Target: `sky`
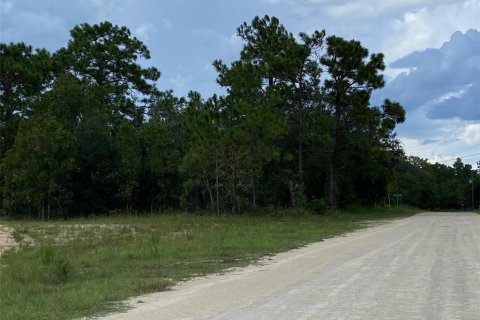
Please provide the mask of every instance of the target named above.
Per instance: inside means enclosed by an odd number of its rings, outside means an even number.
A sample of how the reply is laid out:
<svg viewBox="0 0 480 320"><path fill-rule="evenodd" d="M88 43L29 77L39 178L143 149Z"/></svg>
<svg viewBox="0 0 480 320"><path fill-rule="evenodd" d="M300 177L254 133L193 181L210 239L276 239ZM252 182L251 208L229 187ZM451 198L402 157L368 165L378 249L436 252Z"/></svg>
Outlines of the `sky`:
<svg viewBox="0 0 480 320"><path fill-rule="evenodd" d="M115 24L127 26L150 50L152 59L142 64L156 66L163 73L158 85L161 90L173 89L176 95L183 96L190 90L196 90L206 97L223 91L216 83L216 73L211 64L216 58L228 63L238 58L242 43L236 35L236 28L244 21L249 22L256 16L270 15L278 17L285 27L294 34L325 29L327 34L358 40L372 52L384 52L387 66L384 74L388 84L372 96L372 104L379 104L385 97L398 101L407 109L407 122L398 127L397 131L407 153L451 165L456 157L461 157L466 164L480 161L480 0L226 0L0 0L0 42L25 42L36 48L44 48L54 51L67 45L70 30L76 25L86 22L92 24L107 20Z"/></svg>

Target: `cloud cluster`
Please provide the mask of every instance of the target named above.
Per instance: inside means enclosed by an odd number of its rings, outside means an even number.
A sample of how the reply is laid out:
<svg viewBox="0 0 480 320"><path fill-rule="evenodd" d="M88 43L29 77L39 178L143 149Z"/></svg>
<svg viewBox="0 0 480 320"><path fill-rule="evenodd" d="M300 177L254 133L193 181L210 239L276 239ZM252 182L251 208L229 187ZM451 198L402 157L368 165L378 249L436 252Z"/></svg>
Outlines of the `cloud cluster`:
<svg viewBox="0 0 480 320"><path fill-rule="evenodd" d="M415 51L393 62L390 67L408 71L400 74L383 89L375 94L373 98L373 103L379 103L383 97L388 97L401 102L407 110L407 121L399 130L399 136L403 142L407 153L418 155L434 161L442 161L459 157L466 157L465 162L474 164L480 157L467 157L480 151L480 31L471 29L464 33L456 32L439 48L431 48L421 51Z"/></svg>
<svg viewBox="0 0 480 320"><path fill-rule="evenodd" d="M466 143L467 144L474 146L479 146L479 150L480 148L480 123L475 123L477 124L471 124L467 125L464 131L460 136L460 139Z"/></svg>
<svg viewBox="0 0 480 320"><path fill-rule="evenodd" d="M354 38L360 41L373 51L385 53L387 62L393 61L415 50L422 50L427 48L440 46L455 30L464 32L471 28L480 29L480 0L398 0L394 1L374 0L263 0L272 7L282 6L288 11L287 20L297 31L312 31L316 29L326 29L328 34L335 34L347 38Z"/></svg>
<svg viewBox="0 0 480 320"><path fill-rule="evenodd" d="M395 61L391 64L392 68L410 69L409 73L403 73L398 76L386 86L381 95L391 97L399 101L410 111L421 108L426 111L428 117L432 119L450 119L455 117L465 120L480 120L480 32L471 28L466 33L456 32L451 36L450 40L437 49L432 48L422 51L416 51L402 58Z"/></svg>

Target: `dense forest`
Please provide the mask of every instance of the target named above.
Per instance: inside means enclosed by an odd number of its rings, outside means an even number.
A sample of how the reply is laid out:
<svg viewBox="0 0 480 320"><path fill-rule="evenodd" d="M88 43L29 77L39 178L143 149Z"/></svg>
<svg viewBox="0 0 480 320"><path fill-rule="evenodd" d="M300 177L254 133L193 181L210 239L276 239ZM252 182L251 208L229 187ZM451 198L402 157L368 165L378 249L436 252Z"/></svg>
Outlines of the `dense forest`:
<svg viewBox="0 0 480 320"><path fill-rule="evenodd" d="M53 53L21 43L0 44L0 170L0 200L3 214L44 219L108 213L115 210L145 212L179 209L190 211L207 210L217 213L239 213L267 207L307 207L320 212L328 207L344 207L352 204L369 205L401 202L423 208L471 208L473 191L476 203L480 201L480 181L478 170L458 159L452 167L405 155L394 131L397 124L405 122L405 112L400 103L386 98L381 106L369 105L372 91L384 87L384 58L382 53L371 53L357 41L326 35L324 31L294 35L286 30L277 18L266 16L241 25L236 32L244 44L237 60L227 64L219 60L212 62L218 73L217 81L225 94L205 98L193 90L185 97L176 97L172 91L159 91L156 85L161 73L156 67L145 67L150 56L149 49L126 28L106 22L92 25L84 23L73 28L67 46Z"/></svg>

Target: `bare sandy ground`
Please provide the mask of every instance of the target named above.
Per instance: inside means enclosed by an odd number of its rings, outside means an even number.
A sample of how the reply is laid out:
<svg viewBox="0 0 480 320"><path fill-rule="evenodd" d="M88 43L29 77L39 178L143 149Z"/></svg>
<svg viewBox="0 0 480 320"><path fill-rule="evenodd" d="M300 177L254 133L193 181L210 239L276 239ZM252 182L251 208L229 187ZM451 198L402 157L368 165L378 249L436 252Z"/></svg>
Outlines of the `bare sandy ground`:
<svg viewBox="0 0 480 320"><path fill-rule="evenodd" d="M480 216L468 213L425 213L416 216L381 225L277 255L262 265L254 265L221 275L216 275L196 279L179 284L171 291L135 297L128 301L131 308L127 312L113 314L103 318L123 320L164 319L330 319L430 319L434 320L447 319L480 320Z"/></svg>
<svg viewBox="0 0 480 320"><path fill-rule="evenodd" d="M18 244L15 240L13 236L13 229L9 227L1 225L0 226L0 256L7 250L18 246Z"/></svg>

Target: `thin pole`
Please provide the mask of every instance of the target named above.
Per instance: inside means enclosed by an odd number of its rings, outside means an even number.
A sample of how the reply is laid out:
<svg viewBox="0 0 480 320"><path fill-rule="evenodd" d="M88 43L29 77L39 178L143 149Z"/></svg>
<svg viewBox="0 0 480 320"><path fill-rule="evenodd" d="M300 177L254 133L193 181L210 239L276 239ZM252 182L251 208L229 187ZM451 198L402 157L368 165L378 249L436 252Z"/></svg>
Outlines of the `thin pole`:
<svg viewBox="0 0 480 320"><path fill-rule="evenodd" d="M471 172L471 183L472 199L472 211L475 211L474 194L474 186L473 173L473 169Z"/></svg>

